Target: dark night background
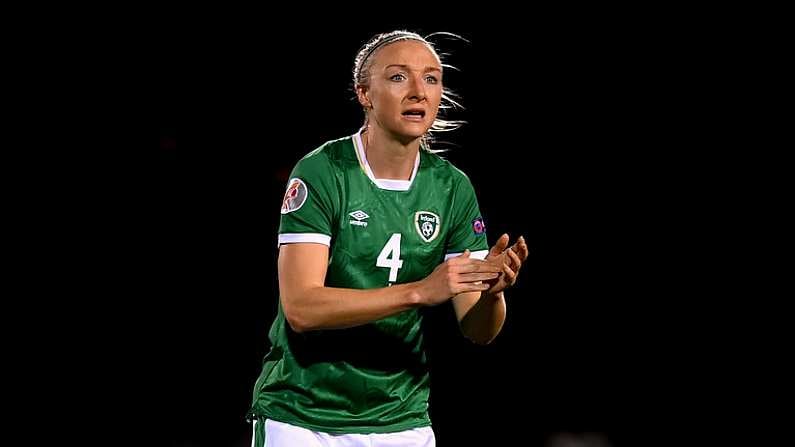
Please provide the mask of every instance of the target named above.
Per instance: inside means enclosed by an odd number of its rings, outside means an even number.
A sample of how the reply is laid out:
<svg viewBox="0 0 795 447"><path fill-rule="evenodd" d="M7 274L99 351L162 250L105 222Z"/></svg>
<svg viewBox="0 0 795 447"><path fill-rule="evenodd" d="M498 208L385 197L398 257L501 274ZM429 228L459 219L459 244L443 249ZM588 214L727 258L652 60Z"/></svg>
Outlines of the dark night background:
<svg viewBox="0 0 795 447"><path fill-rule="evenodd" d="M289 170L299 158L325 141L355 133L363 117L350 89L352 61L360 45L375 33L398 29L459 33L471 43L442 40L440 49L453 54L446 60L462 70L446 73L445 84L461 95L466 110L450 116L469 121L465 127L441 138L452 143L446 157L470 176L478 194L490 242L504 232L526 238L531 250L517 287L508 293L508 319L496 342L486 347L473 346L458 333L449 304L431 311L432 416L439 446L464 445L552 445L553 434L602 436L615 446L638 445L638 439L654 439L685 423L682 415L663 414L660 403L680 405L675 396L686 381L691 353L677 354L682 328L688 324L684 285L697 274L698 253L691 253L683 236L698 212L693 201L679 201L689 188L689 169L700 161L688 134L695 124L699 100L683 109L678 106L684 90L700 82L699 63L690 53L672 54L684 46L675 31L642 15L632 21L559 12L552 14L491 14L470 25L447 21L329 21L325 25L294 23L277 31L269 26L282 19L226 21L222 18L179 30L167 23L159 29L158 60L154 67L157 88L152 110L159 120L160 144L141 209L143 265L138 266L145 294L147 363L144 373L155 429L150 442L175 446L249 446L250 428L244 420L277 305L276 240L280 203Z"/></svg>

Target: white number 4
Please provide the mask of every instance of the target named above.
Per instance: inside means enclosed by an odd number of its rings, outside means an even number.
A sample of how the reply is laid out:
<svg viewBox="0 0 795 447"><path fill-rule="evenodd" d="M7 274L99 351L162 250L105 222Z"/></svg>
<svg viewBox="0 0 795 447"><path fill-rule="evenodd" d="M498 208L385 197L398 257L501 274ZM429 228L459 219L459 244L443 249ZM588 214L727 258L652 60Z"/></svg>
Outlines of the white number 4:
<svg viewBox="0 0 795 447"><path fill-rule="evenodd" d="M389 277L389 282L396 282L398 271L403 265L403 260L400 259L400 251L401 233L395 233L390 238L379 254L376 265L380 267L390 268Z"/></svg>

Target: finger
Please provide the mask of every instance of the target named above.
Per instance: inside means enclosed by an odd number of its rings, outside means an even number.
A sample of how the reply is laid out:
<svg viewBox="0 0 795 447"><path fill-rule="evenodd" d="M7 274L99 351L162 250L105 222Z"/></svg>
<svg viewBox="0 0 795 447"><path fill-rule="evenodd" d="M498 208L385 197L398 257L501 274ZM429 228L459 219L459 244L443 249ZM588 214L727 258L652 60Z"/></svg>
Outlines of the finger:
<svg viewBox="0 0 795 447"><path fill-rule="evenodd" d="M475 259L471 259L464 263L460 263L454 266L453 271L459 273L486 272L501 272L501 268L500 264Z"/></svg>
<svg viewBox="0 0 795 447"><path fill-rule="evenodd" d="M514 284L518 275L519 274L512 269L506 264L503 269L503 273L504 273L506 278L506 282L507 282L512 285Z"/></svg>
<svg viewBox="0 0 795 447"><path fill-rule="evenodd" d="M523 237L521 235L511 247L509 248L513 250L513 251L521 256L523 250L525 251L527 250L527 246L525 241Z"/></svg>
<svg viewBox="0 0 795 447"><path fill-rule="evenodd" d="M512 250L508 250L507 252L510 259L511 259L512 263L513 270L517 271L521 268L522 262L519 256Z"/></svg>
<svg viewBox="0 0 795 447"><path fill-rule="evenodd" d="M447 262L451 265L457 265L467 261L470 257L471 253L467 248L464 252L456 256L449 258Z"/></svg>
<svg viewBox="0 0 795 447"><path fill-rule="evenodd" d="M516 241L516 243L511 246L511 250L519 256L519 258L523 260L527 258L527 245L524 240L524 238L520 236Z"/></svg>
<svg viewBox="0 0 795 447"><path fill-rule="evenodd" d="M509 239L509 235L506 233L499 237L498 239L493 247L489 251L489 256L496 256L500 254L505 250L508 245Z"/></svg>
<svg viewBox="0 0 795 447"><path fill-rule="evenodd" d="M472 292L483 291L488 290L491 286L486 283L463 283L458 293Z"/></svg>
<svg viewBox="0 0 795 447"><path fill-rule="evenodd" d="M527 245L522 235L519 239L519 244L520 242L519 249L520 250L518 253L520 256L522 260L528 259L527 258L529 254L529 250Z"/></svg>
<svg viewBox="0 0 795 447"><path fill-rule="evenodd" d="M515 272L509 267L502 271L505 276L502 280L509 286L516 284L516 277L519 276L518 273Z"/></svg>
<svg viewBox="0 0 795 447"><path fill-rule="evenodd" d="M498 277L500 273L494 272L488 273L464 273L459 275L459 281L464 283L468 282L472 282L488 280L494 279Z"/></svg>
<svg viewBox="0 0 795 447"><path fill-rule="evenodd" d="M480 292L488 289L492 286L486 283L479 282L477 283L462 283L457 286L451 290L454 294L458 294L470 292Z"/></svg>

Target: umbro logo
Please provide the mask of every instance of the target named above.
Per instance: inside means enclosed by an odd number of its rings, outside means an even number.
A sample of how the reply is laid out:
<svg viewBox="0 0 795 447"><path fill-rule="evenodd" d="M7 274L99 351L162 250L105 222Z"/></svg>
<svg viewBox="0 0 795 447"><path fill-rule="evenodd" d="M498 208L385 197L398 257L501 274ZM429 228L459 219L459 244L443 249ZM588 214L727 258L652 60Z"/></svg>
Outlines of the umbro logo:
<svg viewBox="0 0 795 447"><path fill-rule="evenodd" d="M364 211L358 210L348 214L355 220L350 220L350 224L365 227L369 224L364 220L370 217Z"/></svg>

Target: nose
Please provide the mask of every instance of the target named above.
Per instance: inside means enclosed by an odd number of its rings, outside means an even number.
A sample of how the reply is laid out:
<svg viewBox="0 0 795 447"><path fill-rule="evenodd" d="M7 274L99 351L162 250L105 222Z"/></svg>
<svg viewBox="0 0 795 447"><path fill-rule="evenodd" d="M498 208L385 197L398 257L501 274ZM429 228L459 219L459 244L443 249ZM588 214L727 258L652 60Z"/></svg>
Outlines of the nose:
<svg viewBox="0 0 795 447"><path fill-rule="evenodd" d="M411 77L410 85L409 98L416 101L422 101L426 99L426 95L425 86L422 73Z"/></svg>

